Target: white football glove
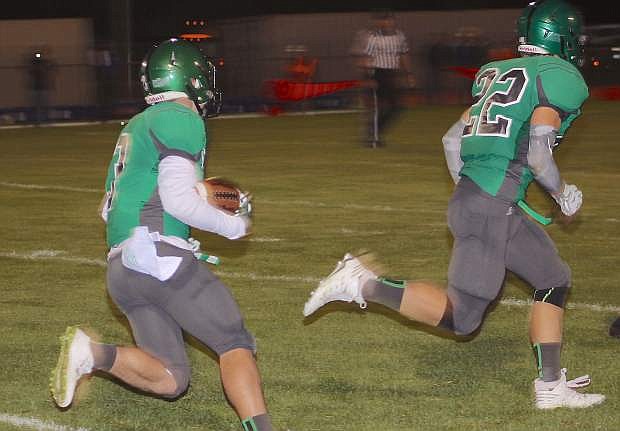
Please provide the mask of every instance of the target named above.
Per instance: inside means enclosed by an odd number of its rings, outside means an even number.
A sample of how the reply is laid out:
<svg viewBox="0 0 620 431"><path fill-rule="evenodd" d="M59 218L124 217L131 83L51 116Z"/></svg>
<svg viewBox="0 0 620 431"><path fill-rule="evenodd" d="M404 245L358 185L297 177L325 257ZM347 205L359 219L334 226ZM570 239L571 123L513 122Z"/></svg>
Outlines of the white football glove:
<svg viewBox="0 0 620 431"><path fill-rule="evenodd" d="M563 191L559 194L554 196L554 198L560 207L563 214L567 216L571 216L575 214L580 208L582 204L582 192L574 185L565 184Z"/></svg>

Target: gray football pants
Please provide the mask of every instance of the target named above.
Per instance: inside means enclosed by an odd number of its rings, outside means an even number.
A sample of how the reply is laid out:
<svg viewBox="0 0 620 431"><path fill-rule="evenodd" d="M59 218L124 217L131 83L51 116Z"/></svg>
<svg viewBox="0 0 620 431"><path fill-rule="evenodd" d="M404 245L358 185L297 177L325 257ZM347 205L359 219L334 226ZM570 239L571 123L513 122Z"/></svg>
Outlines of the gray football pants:
<svg viewBox="0 0 620 431"><path fill-rule="evenodd" d="M190 366L184 344L182 331L186 331L206 345L218 355L236 348L242 348L255 351L254 337L245 328L240 311L228 288L210 271L206 264L196 260L192 253L162 242L156 243L158 256L182 256L182 262L176 272L169 280L162 282L151 276L128 269L122 265L120 253L108 261L107 282L108 292L115 303L128 319L137 346L151 355L161 360L173 375L180 390L178 394L185 390L189 382Z"/></svg>
<svg viewBox="0 0 620 431"><path fill-rule="evenodd" d="M457 186L448 207L448 225L454 237L454 241L448 276L448 296L452 303L455 332L460 335L471 334L482 322L487 306L500 294L507 269L512 272L538 290L570 286L571 276L569 267L561 258L552 240L540 226L526 217L518 207L512 203L502 201L484 192L470 179L463 177Z"/></svg>

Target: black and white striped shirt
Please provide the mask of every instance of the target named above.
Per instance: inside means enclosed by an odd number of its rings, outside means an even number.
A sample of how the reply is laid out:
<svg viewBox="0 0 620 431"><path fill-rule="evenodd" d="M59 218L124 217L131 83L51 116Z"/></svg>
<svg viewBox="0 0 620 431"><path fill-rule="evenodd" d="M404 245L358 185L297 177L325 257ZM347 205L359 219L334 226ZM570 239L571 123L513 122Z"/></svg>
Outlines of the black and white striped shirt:
<svg viewBox="0 0 620 431"><path fill-rule="evenodd" d="M395 30L393 34L386 35L379 30L371 30L363 34L358 46L358 54L366 55L372 58L372 63L371 67L381 69L400 69L401 65L400 60L401 56L409 52L409 48L404 33L399 30Z"/></svg>

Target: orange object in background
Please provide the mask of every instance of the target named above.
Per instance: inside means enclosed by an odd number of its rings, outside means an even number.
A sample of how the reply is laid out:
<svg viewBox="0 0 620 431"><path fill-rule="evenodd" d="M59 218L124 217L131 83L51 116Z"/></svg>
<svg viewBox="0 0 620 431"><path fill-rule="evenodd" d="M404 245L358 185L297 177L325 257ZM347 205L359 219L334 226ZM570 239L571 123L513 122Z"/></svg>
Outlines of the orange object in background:
<svg viewBox="0 0 620 431"><path fill-rule="evenodd" d="M505 48L493 48L488 50L488 55L489 61L496 61L514 58L516 53L514 48L503 47Z"/></svg>
<svg viewBox="0 0 620 431"><path fill-rule="evenodd" d="M293 80L302 82L310 80L315 74L316 68L318 61L317 59L313 59L307 62L306 61L304 56L300 55L294 59L292 63L288 65L287 70L291 76Z"/></svg>
<svg viewBox="0 0 620 431"><path fill-rule="evenodd" d="M315 83L309 82L296 82L288 80L270 80L265 82L265 89L267 94L279 101L298 101L317 97L346 89L360 86L360 81L356 80Z"/></svg>
<svg viewBox="0 0 620 431"><path fill-rule="evenodd" d="M447 67L447 69L456 73L460 75L473 80L474 79L477 72L478 72L479 68L475 68L458 66L450 66L452 67Z"/></svg>
<svg viewBox="0 0 620 431"><path fill-rule="evenodd" d="M597 87L591 88L591 94L594 98L602 100L620 100L620 86L606 86L602 87Z"/></svg>

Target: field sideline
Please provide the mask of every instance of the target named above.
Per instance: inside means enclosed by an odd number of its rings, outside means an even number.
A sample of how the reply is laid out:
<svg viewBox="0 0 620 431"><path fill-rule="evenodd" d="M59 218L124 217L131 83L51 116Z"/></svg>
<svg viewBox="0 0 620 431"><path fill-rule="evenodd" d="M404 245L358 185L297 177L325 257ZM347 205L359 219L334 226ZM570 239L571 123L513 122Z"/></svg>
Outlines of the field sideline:
<svg viewBox="0 0 620 431"><path fill-rule="evenodd" d="M608 395L605 404L589 410L538 412L533 409L531 385L536 373L527 335L529 290L517 279L509 275L503 297L488 317L478 336L466 342L432 336L430 331L371 305L369 313L343 304L330 304L314 318L303 320L302 307L310 291L347 251L371 250L389 276L445 281L451 243L444 212L453 186L445 166L440 139L462 108L428 106L410 109L387 137L387 148L366 150L357 143L360 126L358 113L230 119L210 122L209 174L234 178L254 193L256 213L253 236L235 243L206 233L195 232L205 250L222 258L222 266L213 268L230 287L242 308L248 328L256 335L266 396L276 429L294 431L455 430L620 430L620 371L617 366L620 341L607 336L607 326L620 312L619 239L620 227L618 122L619 103L590 101L557 152L561 173L584 191L584 206L578 220L570 226L552 225L547 229L574 273L566 324L563 362L571 378L590 373L594 381L588 390ZM213 355L189 337L188 348L193 365L192 386L185 396L173 403L138 394L103 378L93 378L81 386L76 404L64 413L55 408L47 389L49 372L58 354L58 338L68 324L79 324L105 342L131 343L127 323L105 294L105 233L97 211L106 170L120 127L117 123L82 126L0 129L0 218L4 225L0 243L0 321L0 383L0 430L102 431L131 430L239 430L239 424L223 396ZM550 213L551 202L534 186L527 201L540 212Z"/></svg>

